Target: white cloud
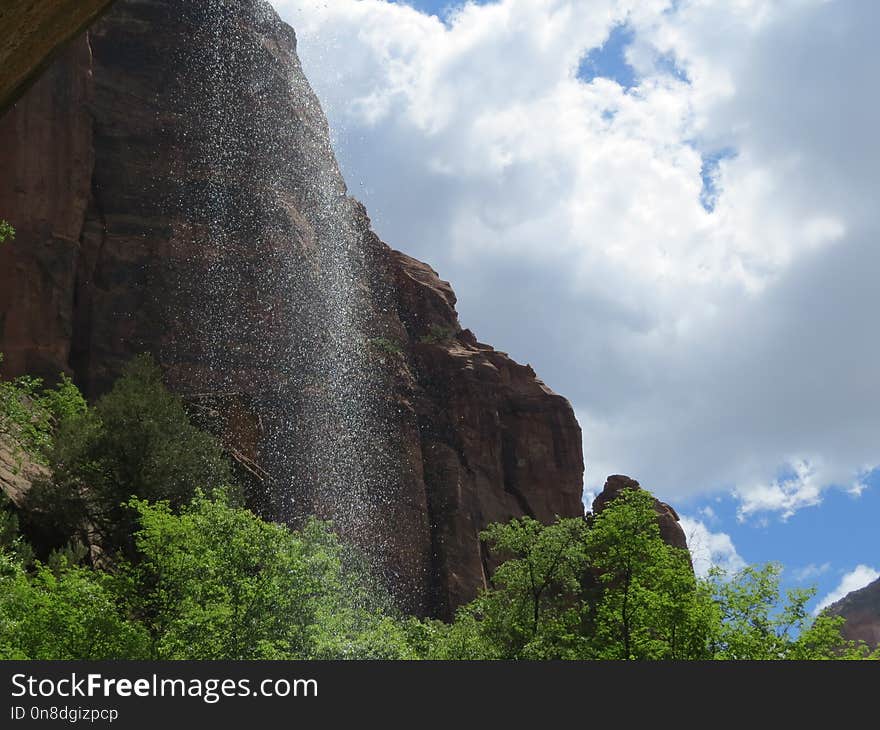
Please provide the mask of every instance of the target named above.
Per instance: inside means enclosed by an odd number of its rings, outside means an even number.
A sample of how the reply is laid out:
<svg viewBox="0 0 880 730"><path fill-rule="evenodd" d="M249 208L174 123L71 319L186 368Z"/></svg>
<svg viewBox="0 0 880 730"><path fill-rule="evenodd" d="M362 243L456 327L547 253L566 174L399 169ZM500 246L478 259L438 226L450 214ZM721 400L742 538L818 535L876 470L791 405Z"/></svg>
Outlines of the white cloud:
<svg viewBox="0 0 880 730"><path fill-rule="evenodd" d="M702 521L682 515L680 522L686 536L689 549L692 556L695 571L698 576L705 577L713 566L720 568L730 576L745 567L745 562L738 553L729 535L725 533L710 531Z"/></svg>
<svg viewBox="0 0 880 730"><path fill-rule="evenodd" d="M797 582L803 583L819 577L825 574L831 569L831 564L828 562L820 564L812 563L792 571L792 575Z"/></svg>
<svg viewBox="0 0 880 730"><path fill-rule="evenodd" d="M714 522L718 519L716 513L712 507L707 505L699 509L698 513L710 522Z"/></svg>
<svg viewBox="0 0 880 730"><path fill-rule="evenodd" d="M788 478L775 480L768 484L756 484L739 487L734 492L739 499L738 518L744 522L751 514L763 512L778 512L783 520L787 520L800 508L817 505L821 502L822 485L821 472L808 462L800 461L793 465L793 474Z"/></svg>
<svg viewBox="0 0 880 730"><path fill-rule="evenodd" d="M880 578L880 572L871 567L861 564L854 569L843 576L838 586L821 600L814 610L814 614L817 614L824 609L843 598L848 594L852 592L860 589Z"/></svg>
<svg viewBox="0 0 880 730"><path fill-rule="evenodd" d="M880 392L875 385L880 339L872 336L880 300L875 274L880 264L876 129L880 129L880 98L870 93L880 56L873 29L880 23L880 4L792 0L679 0L554 0L509 0L465 7L444 21L384 0L277 0L273 3L296 28L304 67L329 114L338 155L353 192L367 204L377 230L390 244L429 261L456 286L463 320L479 337L532 364L547 383L573 400L584 431L588 489L599 489L609 473L629 473L669 500L711 490L734 490L741 500L740 517L755 520L818 504L829 485L851 490L880 462ZM575 77L578 61L624 20L635 32L627 57L642 79L629 93L608 78L585 83ZM701 205L703 159L722 150L735 150L714 172L718 192L714 213ZM667 72L670 57L691 83Z"/></svg>

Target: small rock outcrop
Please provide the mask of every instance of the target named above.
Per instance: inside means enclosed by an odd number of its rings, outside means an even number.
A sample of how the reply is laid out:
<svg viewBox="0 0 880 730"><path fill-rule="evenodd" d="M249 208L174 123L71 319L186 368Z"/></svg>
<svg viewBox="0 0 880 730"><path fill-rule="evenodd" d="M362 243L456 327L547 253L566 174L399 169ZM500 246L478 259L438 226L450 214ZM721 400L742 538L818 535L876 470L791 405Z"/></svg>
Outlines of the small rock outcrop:
<svg viewBox="0 0 880 730"><path fill-rule="evenodd" d="M669 545L687 550L687 541L685 533L680 524L680 518L674 509L669 505L654 498L654 507L657 517L662 539ZM615 499L625 490L641 490L639 482L627 476L621 475L612 475L607 478L603 490L594 500L592 504L592 510L593 514L599 514Z"/></svg>
<svg viewBox="0 0 880 730"><path fill-rule="evenodd" d="M35 460L17 444L15 440L4 434L0 434L0 490L12 503L17 509L24 506L26 497L34 483L48 477L49 472L46 467Z"/></svg>

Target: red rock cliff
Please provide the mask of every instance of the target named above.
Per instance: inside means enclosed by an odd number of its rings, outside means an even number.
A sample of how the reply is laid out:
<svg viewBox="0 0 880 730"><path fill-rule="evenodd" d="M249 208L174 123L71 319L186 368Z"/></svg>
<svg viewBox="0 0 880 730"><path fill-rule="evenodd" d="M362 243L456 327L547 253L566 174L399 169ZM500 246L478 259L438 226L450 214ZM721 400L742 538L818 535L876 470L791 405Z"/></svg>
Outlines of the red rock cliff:
<svg viewBox="0 0 880 730"><path fill-rule="evenodd" d="M227 435L272 475L272 511L293 523L312 511L333 518L377 560L407 609L443 616L473 597L494 565L477 535L487 524L528 513L544 521L583 514L581 432L569 403L541 382L529 366L521 366L459 327L453 291L429 266L390 249L373 234L364 208L348 197L331 151L326 120L299 66L293 31L261 0L122 0L67 52L0 122L0 212L19 232L14 242L0 249L0 351L7 353L3 374L71 372L90 396L103 392L130 356L148 350L162 363L172 387L184 395L229 394L243 413ZM350 446L352 458L336 458Z"/></svg>
<svg viewBox="0 0 880 730"><path fill-rule="evenodd" d="M861 589L850 593L827 609L827 613L833 616L842 616L845 620L842 631L845 638L855 641L862 641L874 648L880 647L880 579Z"/></svg>

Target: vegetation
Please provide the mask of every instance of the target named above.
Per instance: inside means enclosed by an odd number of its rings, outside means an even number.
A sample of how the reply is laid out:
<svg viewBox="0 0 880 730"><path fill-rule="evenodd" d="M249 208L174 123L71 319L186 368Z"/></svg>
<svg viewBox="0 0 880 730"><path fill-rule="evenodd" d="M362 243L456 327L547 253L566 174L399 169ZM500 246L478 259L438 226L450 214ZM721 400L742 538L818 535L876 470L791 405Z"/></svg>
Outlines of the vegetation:
<svg viewBox="0 0 880 730"><path fill-rule="evenodd" d="M93 408L69 408L57 424L51 444L45 451L52 474L51 480L36 485L30 496L31 508L47 516L55 530L68 538L86 543L98 536L104 552L112 555L120 550L128 558L133 556L137 517L128 502L132 496L154 502L165 501L175 510L189 503L198 489L225 490L235 496L229 463L216 439L192 425L180 400L169 393L163 385L161 371L151 358L143 356L132 361L109 393L98 400Z"/></svg>
<svg viewBox="0 0 880 730"><path fill-rule="evenodd" d="M14 239L15 235L15 230L7 221L0 219L0 244L4 243L8 240Z"/></svg>
<svg viewBox="0 0 880 730"><path fill-rule="evenodd" d="M403 353L404 349L401 343L396 340L383 337L370 338L369 343L372 347L381 352L390 355L398 355Z"/></svg>
<svg viewBox="0 0 880 730"><path fill-rule="evenodd" d="M695 578L687 552L665 544L660 535L651 495L643 491L624 492L589 524L581 520L560 520L546 527L528 518L490 527L482 536L508 559L496 571L490 588L470 604L460 609L452 626L433 625L432 641L422 652L431 658L670 660L743 659L815 659L868 658L868 648L844 640L839 630L844 619L822 615L812 621L805 607L815 591L796 590L780 596L778 566L750 567L731 577L715 571L705 581Z"/></svg>
<svg viewBox="0 0 880 730"><path fill-rule="evenodd" d="M46 463L53 441L53 434L62 422L85 412L88 408L85 399L70 379L62 373L57 387L45 388L42 379L24 376L8 381L0 381L0 435L4 435L39 462ZM0 363L4 359L0 353Z"/></svg>
<svg viewBox="0 0 880 730"><path fill-rule="evenodd" d="M429 329L429 332L420 338L420 342L428 344L442 344L447 343L453 340L457 333L456 328L432 324Z"/></svg>
<svg viewBox="0 0 880 730"><path fill-rule="evenodd" d="M35 487L26 514L60 532L63 539L51 552L24 539L12 504L0 505L0 659L316 659L335 658L388 659L821 659L869 657L867 648L842 640L839 618L809 616L810 591L779 592L779 566L750 567L733 576L695 577L687 552L667 545L661 538L650 494L628 490L591 520L561 519L548 526L527 518L490 526L481 536L501 562L487 588L449 623L400 616L389 598L327 524L313 519L297 530L262 520L243 506L221 449L214 439L191 424L180 402L165 390L158 367L146 357L131 362L111 392L89 407L69 379L50 389L27 377L0 385L0 424L5 434L51 467L52 479Z"/></svg>

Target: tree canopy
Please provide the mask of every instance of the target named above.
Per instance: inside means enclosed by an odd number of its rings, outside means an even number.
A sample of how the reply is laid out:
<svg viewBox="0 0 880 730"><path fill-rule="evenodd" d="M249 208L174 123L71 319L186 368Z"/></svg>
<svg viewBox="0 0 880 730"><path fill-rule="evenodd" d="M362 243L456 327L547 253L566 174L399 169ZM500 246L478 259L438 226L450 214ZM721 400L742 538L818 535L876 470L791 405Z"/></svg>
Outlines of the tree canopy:
<svg viewBox="0 0 880 730"><path fill-rule="evenodd" d="M687 551L667 544L661 537L652 495L644 490L625 490L596 515L544 524L527 517L489 526L480 536L499 564L486 588L448 623L401 615L390 596L328 523L312 519L296 529L260 519L244 505L219 442L190 421L181 402L164 388L160 369L148 357L135 358L109 393L90 406L66 376L52 389L29 377L0 384L0 434L49 467L52 476L34 487L23 512L3 496L0 506L0 659L291 659L698 660L781 660L878 658L864 646L842 639L842 618L808 613L812 590L780 590L780 565L750 566L732 576L713 571L706 579L695 576ZM34 549L20 533L19 515L59 530L63 539L51 549Z"/></svg>

